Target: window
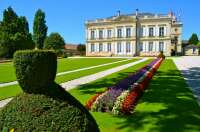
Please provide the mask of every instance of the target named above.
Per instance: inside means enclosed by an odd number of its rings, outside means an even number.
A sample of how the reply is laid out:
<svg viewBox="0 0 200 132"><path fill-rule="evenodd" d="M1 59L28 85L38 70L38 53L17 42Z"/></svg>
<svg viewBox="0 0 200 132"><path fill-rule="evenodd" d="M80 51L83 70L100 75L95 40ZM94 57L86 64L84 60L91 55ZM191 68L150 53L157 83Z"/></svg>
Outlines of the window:
<svg viewBox="0 0 200 132"><path fill-rule="evenodd" d="M122 37L122 29L117 29L117 37L120 38Z"/></svg>
<svg viewBox="0 0 200 132"><path fill-rule="evenodd" d="M145 50L143 48L143 42L140 42L140 51L141 51Z"/></svg>
<svg viewBox="0 0 200 132"><path fill-rule="evenodd" d="M159 42L159 51L163 51L164 49L164 42Z"/></svg>
<svg viewBox="0 0 200 132"><path fill-rule="evenodd" d="M143 35L144 29L144 27L141 27L139 32L141 37L145 36Z"/></svg>
<svg viewBox="0 0 200 132"><path fill-rule="evenodd" d="M149 42L149 51L153 51L153 42Z"/></svg>
<svg viewBox="0 0 200 132"><path fill-rule="evenodd" d="M103 39L103 31L101 30L99 30L99 39Z"/></svg>
<svg viewBox="0 0 200 132"><path fill-rule="evenodd" d="M117 53L120 53L121 51L121 42L118 42L117 45Z"/></svg>
<svg viewBox="0 0 200 132"><path fill-rule="evenodd" d="M131 47L130 42L127 42L126 45L126 52L129 53L131 52Z"/></svg>
<svg viewBox="0 0 200 132"><path fill-rule="evenodd" d="M107 30L107 37L110 38L111 38L111 35L112 31L111 30Z"/></svg>
<svg viewBox="0 0 200 132"><path fill-rule="evenodd" d="M93 29L91 32L91 39L94 40L95 38L95 31Z"/></svg>
<svg viewBox="0 0 200 132"><path fill-rule="evenodd" d="M103 44L101 42L99 45L99 52L102 52L103 50Z"/></svg>
<svg viewBox="0 0 200 132"><path fill-rule="evenodd" d="M159 36L162 37L164 36L164 27L159 27Z"/></svg>
<svg viewBox="0 0 200 132"><path fill-rule="evenodd" d="M126 37L129 38L131 37L131 28L126 28Z"/></svg>
<svg viewBox="0 0 200 132"><path fill-rule="evenodd" d="M150 27L149 30L149 37L153 37L154 36L154 32L153 27Z"/></svg>
<svg viewBox="0 0 200 132"><path fill-rule="evenodd" d="M91 52L94 52L95 50L95 45L93 44L91 44Z"/></svg>
<svg viewBox="0 0 200 132"><path fill-rule="evenodd" d="M107 51L110 52L111 52L111 43L108 43L107 46Z"/></svg>

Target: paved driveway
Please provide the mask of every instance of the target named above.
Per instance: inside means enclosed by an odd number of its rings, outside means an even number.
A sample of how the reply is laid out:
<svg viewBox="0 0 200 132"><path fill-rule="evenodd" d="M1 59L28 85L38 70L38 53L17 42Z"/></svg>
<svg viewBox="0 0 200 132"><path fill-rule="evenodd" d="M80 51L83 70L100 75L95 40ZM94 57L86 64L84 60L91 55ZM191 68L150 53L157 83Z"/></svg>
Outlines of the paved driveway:
<svg viewBox="0 0 200 132"><path fill-rule="evenodd" d="M173 58L174 61L177 67L181 72L188 84L192 89L192 90L194 94L198 99L199 105L200 103L200 56L182 56L184 57Z"/></svg>

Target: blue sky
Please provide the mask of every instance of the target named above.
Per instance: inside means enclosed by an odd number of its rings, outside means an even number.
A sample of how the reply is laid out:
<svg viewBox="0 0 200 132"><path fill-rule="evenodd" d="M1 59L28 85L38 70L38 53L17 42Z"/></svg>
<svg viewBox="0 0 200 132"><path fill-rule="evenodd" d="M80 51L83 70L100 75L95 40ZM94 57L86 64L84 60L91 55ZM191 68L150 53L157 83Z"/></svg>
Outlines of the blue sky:
<svg viewBox="0 0 200 132"><path fill-rule="evenodd" d="M183 39L188 39L193 32L200 35L200 30L199 26L200 22L200 10L199 6L200 4L200 0L0 0L0 20L2 20L3 10L9 6L10 6L15 10L18 15L22 16L26 16L29 22L30 31L32 31L32 27L34 15L36 10L40 7L46 14L46 19L48 27L48 34L51 32L59 32L64 38L66 42L73 43L85 43L84 22L87 20L98 18L102 18L111 16L115 14L117 10L121 10L122 14L131 13L135 12L135 9L138 8L140 12L164 13L168 13L171 10L177 13L181 10L183 25L184 23L183 30Z"/></svg>

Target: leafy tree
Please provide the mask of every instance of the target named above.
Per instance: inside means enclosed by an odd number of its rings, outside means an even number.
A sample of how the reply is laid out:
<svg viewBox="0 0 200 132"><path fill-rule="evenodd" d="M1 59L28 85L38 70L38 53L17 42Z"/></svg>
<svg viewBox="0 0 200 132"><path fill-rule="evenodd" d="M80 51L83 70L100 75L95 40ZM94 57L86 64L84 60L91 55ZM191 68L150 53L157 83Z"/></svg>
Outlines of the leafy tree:
<svg viewBox="0 0 200 132"><path fill-rule="evenodd" d="M193 33L189 40L189 44L193 44L197 45L199 41L197 34Z"/></svg>
<svg viewBox="0 0 200 132"><path fill-rule="evenodd" d="M61 35L58 33L51 33L45 40L44 44L44 48L47 49L54 49L55 50L64 49L65 42Z"/></svg>
<svg viewBox="0 0 200 132"><path fill-rule="evenodd" d="M25 49L30 49L34 48L34 43L33 43L31 34L29 32L29 28L28 23L25 17L18 17L17 15L11 7L7 8L9 9L4 10L3 15L3 21L0 22L0 57L4 57L11 58L16 50Z"/></svg>
<svg viewBox="0 0 200 132"><path fill-rule="evenodd" d="M44 41L47 35L47 32L48 28L46 24L45 17L45 13L40 9L39 8L36 12L34 20L33 29L33 38L35 42L36 46L36 48L41 49L43 48Z"/></svg>
<svg viewBox="0 0 200 132"><path fill-rule="evenodd" d="M77 47L77 49L81 55L84 55L86 50L86 46L82 44L79 44Z"/></svg>
<svg viewBox="0 0 200 132"><path fill-rule="evenodd" d="M85 45L81 44L80 43L77 47L77 50L80 52L85 52L86 48Z"/></svg>

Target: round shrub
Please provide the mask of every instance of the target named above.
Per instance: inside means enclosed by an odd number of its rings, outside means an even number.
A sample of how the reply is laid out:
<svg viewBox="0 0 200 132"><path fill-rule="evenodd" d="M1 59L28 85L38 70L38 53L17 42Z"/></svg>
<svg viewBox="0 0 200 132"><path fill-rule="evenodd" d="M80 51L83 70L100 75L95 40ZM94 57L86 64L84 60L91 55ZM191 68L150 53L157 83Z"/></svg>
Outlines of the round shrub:
<svg viewBox="0 0 200 132"><path fill-rule="evenodd" d="M95 121L88 111L86 111L84 107L69 94L65 97L69 100L65 101L47 96L46 95L38 94L32 95L34 94L23 93L12 100L0 113L0 131L9 131L13 129L16 132L27 132L32 131L39 132L39 131L58 132L58 131L65 132L69 131L70 132L98 132L99 130L97 125Z"/></svg>
<svg viewBox="0 0 200 132"><path fill-rule="evenodd" d="M31 93L41 93L45 91L48 86L49 85L53 83L56 75L57 63L57 58L55 53L51 51L35 50L29 51L31 50L26 50L22 51L17 51L14 55L14 65L16 69L16 76L19 83L24 92Z"/></svg>

